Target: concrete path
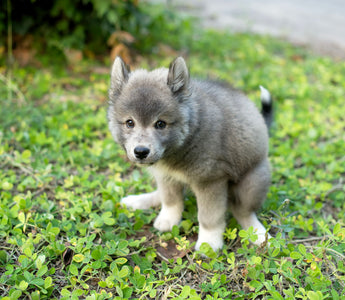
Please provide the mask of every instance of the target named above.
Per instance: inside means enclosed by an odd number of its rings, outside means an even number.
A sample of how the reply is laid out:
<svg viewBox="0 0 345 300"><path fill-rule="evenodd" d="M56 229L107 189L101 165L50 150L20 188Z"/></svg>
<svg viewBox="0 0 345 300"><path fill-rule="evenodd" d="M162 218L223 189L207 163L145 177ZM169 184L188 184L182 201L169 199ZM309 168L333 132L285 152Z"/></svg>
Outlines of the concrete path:
<svg viewBox="0 0 345 300"><path fill-rule="evenodd" d="M318 54L329 55L335 58L345 59L345 0L188 0L167 0L170 4L177 6L180 10L202 18L204 27L222 29L229 29L230 31L251 32L270 35L283 38L295 44L308 46Z"/></svg>

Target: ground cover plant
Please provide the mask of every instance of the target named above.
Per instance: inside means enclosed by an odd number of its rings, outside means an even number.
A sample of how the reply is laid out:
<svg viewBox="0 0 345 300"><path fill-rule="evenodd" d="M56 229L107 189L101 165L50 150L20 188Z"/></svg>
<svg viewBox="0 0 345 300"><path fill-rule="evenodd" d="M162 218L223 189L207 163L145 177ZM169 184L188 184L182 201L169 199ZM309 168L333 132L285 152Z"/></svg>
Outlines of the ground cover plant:
<svg viewBox="0 0 345 300"><path fill-rule="evenodd" d="M121 45L122 50L117 50L123 54L125 49L129 44L135 49L139 50L141 54L153 52L158 43L172 43L176 46L181 47L185 45L187 35L178 34L182 27L184 32L189 32L193 26L192 18L182 16L167 7L144 0L77 0L72 2L64 0L48 1L36 1L8 0L0 2L0 46L12 43L15 49L14 53L21 61L27 61L22 56L31 56L35 53L48 50L57 56L62 53L67 54L72 51L83 50L85 55L91 57L104 53L104 47L115 48ZM35 49L31 48L34 43Z"/></svg>
<svg viewBox="0 0 345 300"><path fill-rule="evenodd" d="M315 56L304 50L271 38L250 35L209 32L204 32L190 42L187 59L193 76L219 78L245 91L253 101L259 102L259 84L270 90L275 99L275 123L271 133L270 147L273 181L267 200L258 216L274 236L270 246L257 247L248 243L256 233L241 230L229 213L224 249L217 255L205 246L201 252L208 255L207 259L192 251L197 231L195 199L191 193L186 194L183 221L170 232L161 234L151 227L158 210L130 211L120 206L119 201L124 195L154 190L154 183L145 169L135 167L127 162L124 152L112 141L105 118L110 61L100 64L84 61L67 68L50 60L50 67L13 67L11 80L5 75L5 68L1 66L0 99L0 295L4 299L301 299L342 299L345 295L345 181L345 63ZM173 56L154 56L141 58L139 65L147 67L167 66Z"/></svg>

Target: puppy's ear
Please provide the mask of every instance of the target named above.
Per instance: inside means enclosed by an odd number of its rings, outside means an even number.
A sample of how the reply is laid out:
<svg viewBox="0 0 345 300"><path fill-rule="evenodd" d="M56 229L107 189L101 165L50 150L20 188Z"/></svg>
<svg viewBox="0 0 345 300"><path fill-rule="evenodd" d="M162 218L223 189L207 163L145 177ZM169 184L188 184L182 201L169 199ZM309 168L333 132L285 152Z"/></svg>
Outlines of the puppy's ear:
<svg viewBox="0 0 345 300"><path fill-rule="evenodd" d="M116 58L113 64L111 72L111 82L109 91L109 95L111 96L120 94L124 84L128 81L129 74L130 72L129 68L120 57L116 57Z"/></svg>
<svg viewBox="0 0 345 300"><path fill-rule="evenodd" d="M184 60L182 57L178 57L170 64L168 76L167 83L173 93L175 93L188 90L189 86L189 74L188 69Z"/></svg>

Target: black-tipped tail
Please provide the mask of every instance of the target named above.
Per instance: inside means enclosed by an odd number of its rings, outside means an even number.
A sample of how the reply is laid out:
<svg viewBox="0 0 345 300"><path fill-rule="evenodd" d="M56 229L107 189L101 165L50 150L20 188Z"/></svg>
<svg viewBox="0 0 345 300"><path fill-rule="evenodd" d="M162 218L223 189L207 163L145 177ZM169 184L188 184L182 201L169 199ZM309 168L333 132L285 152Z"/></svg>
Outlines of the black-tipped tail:
<svg viewBox="0 0 345 300"><path fill-rule="evenodd" d="M262 86L260 86L261 94L262 111L261 112L264 118L266 124L269 129L273 121L273 103L271 95L269 91Z"/></svg>

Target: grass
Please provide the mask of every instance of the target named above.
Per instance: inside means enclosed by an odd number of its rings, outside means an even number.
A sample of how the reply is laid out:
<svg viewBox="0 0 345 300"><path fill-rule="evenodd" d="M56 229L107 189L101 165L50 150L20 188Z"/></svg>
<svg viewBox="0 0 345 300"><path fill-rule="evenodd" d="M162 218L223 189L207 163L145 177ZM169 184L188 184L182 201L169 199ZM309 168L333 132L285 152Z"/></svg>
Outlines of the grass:
<svg viewBox="0 0 345 300"><path fill-rule="evenodd" d="M270 90L275 99L275 124L271 134L270 157L273 174L273 181L266 203L258 215L274 236L269 247L259 248L248 243L254 232L241 230L230 213L225 235L226 247L217 255L206 247L201 250L211 258L205 259L192 250L198 231L194 196L190 193L186 194L185 209L182 223L171 232L162 234L151 227L158 210L129 211L118 204L124 195L154 190L154 183L146 171L127 162L124 152L113 142L107 127L105 115L110 62L100 65L85 61L69 69L51 61L49 67L14 67L11 82L6 78L5 69L1 66L0 93L0 295L4 299L300 299L342 299L345 295L345 109L344 105L345 85L345 63L315 56L304 50L274 39L251 35L205 32L191 43L187 60L194 76L216 78L226 81L243 90L259 104L259 84ZM141 66L168 66L172 57L147 57L142 60Z"/></svg>

